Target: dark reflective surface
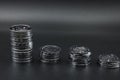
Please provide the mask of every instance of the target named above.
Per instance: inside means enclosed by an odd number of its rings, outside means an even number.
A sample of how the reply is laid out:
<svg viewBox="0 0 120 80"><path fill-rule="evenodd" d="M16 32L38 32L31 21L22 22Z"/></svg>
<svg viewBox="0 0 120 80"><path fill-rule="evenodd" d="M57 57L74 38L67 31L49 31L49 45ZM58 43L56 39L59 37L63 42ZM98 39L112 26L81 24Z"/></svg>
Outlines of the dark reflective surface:
<svg viewBox="0 0 120 80"><path fill-rule="evenodd" d="M42 79L43 80L49 80L47 79L53 80L57 80L55 79L62 80L85 80L107 80L118 80L120 79L119 75L120 73L119 69L105 69L100 67L96 62L97 62L97 58L100 53L113 53L119 56L119 47L120 47L119 43L120 43L119 39L117 40L112 40L105 38L105 40L101 40L94 37L91 39L90 37L82 36L60 36L50 35L53 37L49 37L49 35L39 35L35 33L34 34L34 42L33 59L32 63L28 64L17 64L12 62L11 59L11 53L10 48L11 50L10 43L10 39L9 32L1 32L0 35L2 37L0 40L0 78L3 80L9 79L14 80L23 80L21 79L28 80L34 80L32 79L38 80ZM92 62L89 66L85 68L81 67L75 67L71 65L68 53L69 51L68 47L74 44L81 44L89 47L92 53ZM47 44L56 44L62 47L61 58L60 62L57 64L44 64L40 62L39 57L39 47L44 45Z"/></svg>
<svg viewBox="0 0 120 80"><path fill-rule="evenodd" d="M24 2L22 2L19 0L19 2L10 3L8 2L0 3L0 80L120 80L120 73L119 69L105 69L100 67L97 63L97 59L100 53L101 54L108 53L112 53L120 57L120 7L119 2L111 2L106 0L105 4L104 1L98 2L93 2L89 1L90 3L85 2L83 3L79 2L73 3L63 2L59 3L59 2L54 3L52 2L48 3L44 2L33 2L29 3L28 1ZM20 24L22 23L27 24L31 26L33 30L33 61L29 64L17 64L12 62L11 54L10 37L9 27L12 25L16 24ZM71 65L69 57L69 47L73 45L78 45L85 46L89 48L92 54L92 62L89 66L85 68L81 67L75 67ZM44 45L47 45L45 44L53 45L57 45L61 47L62 51L60 55L60 60L58 64L44 64L40 62L40 58L39 55L40 53L39 48Z"/></svg>

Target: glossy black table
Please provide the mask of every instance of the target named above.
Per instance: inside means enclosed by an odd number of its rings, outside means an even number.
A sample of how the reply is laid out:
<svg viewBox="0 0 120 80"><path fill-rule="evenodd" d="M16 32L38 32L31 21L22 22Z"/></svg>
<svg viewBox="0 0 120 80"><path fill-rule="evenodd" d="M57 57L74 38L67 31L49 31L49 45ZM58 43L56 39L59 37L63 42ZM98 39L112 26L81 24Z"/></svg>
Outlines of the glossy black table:
<svg viewBox="0 0 120 80"><path fill-rule="evenodd" d="M120 70L118 69L107 69L101 68L97 62L98 56L101 54L108 53L112 53L120 57L120 6L118 2L114 3L106 0L106 4L105 2L100 0L101 2L95 0L95 2L88 1L91 3L87 3L87 1L83 2L84 3L78 2L74 3L74 1L70 3L66 2L57 2L53 3L53 2L48 3L35 0L35 2L31 0L27 1L20 1L20 0L17 2L11 2L9 1L4 3L0 2L0 80L120 80ZM9 27L12 25L16 24L20 24L20 23L24 24L28 24L32 27L33 31L33 55L32 53L33 58L31 63L27 64L17 64L12 62L10 39ZM73 45L79 45L89 47L92 53L92 58L91 63L89 66L85 67L75 67L71 65L71 61L69 58L69 47ZM44 64L40 62L40 58L39 54L40 54L39 48L44 45L46 45L47 44L52 44L60 46L62 49L62 51L60 55L60 59L59 63L55 64Z"/></svg>
<svg viewBox="0 0 120 80"><path fill-rule="evenodd" d="M62 80L60 79L65 80L119 80L120 78L119 73L120 75L120 73L119 69L105 69L100 67L97 63L97 59L100 53L112 53L117 55L120 56L119 54L120 48L120 44L119 46L120 41L115 39L107 38L87 36L75 35L61 35L51 34L53 35L47 34L37 34L34 32L33 40L34 44L33 53L33 59L31 63L25 64L19 64L12 62L11 58L10 41L10 37L9 32L1 32L0 35L1 39L0 40L0 79L3 80ZM69 47L72 45L76 45L74 44L83 45L89 47L92 53L92 57L91 64L87 67L75 67L71 65L69 57ZM55 64L44 64L40 62L39 55L39 47L47 44L54 44L58 45L62 47L61 57L59 63Z"/></svg>

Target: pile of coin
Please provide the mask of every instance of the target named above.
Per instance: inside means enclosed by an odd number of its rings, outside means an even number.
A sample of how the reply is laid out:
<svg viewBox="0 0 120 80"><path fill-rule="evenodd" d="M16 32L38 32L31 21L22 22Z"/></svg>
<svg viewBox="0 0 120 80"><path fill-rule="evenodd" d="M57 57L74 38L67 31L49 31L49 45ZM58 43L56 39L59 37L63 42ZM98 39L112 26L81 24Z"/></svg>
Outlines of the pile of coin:
<svg viewBox="0 0 120 80"><path fill-rule="evenodd" d="M28 25L21 24L17 25L14 25L10 27L11 34L11 38L12 52L13 54L12 55L13 61L18 62L30 62L31 60L32 45L32 38L31 27Z"/></svg>
<svg viewBox="0 0 120 80"><path fill-rule="evenodd" d="M72 60L72 64L78 66L84 66L88 65L90 61L90 57L91 53L89 49L85 47L80 46L82 47L78 46L72 46L70 49L70 56Z"/></svg>

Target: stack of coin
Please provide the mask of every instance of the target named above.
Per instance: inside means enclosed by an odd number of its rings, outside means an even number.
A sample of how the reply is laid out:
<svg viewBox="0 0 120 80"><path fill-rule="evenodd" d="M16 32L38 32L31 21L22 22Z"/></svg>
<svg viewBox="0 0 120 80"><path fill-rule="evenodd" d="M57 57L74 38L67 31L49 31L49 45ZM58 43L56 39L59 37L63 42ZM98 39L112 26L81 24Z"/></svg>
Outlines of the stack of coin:
<svg viewBox="0 0 120 80"><path fill-rule="evenodd" d="M21 24L17 24L19 25L14 25L10 27L11 37L12 52L12 57L14 62L30 62L31 60L32 45L32 36L31 27L29 25Z"/></svg>
<svg viewBox="0 0 120 80"><path fill-rule="evenodd" d="M85 47L80 46L82 47L76 46L72 46L70 49L70 56L72 60L72 64L76 66L84 66L88 65L90 61L90 57L91 53L89 49Z"/></svg>
<svg viewBox="0 0 120 80"><path fill-rule="evenodd" d="M119 68L120 66L120 61L118 57L116 55L112 54L103 54L105 55L101 54L99 57L99 63L102 67L109 68Z"/></svg>
<svg viewBox="0 0 120 80"><path fill-rule="evenodd" d="M61 49L59 46L55 45L46 45L41 48L41 52L40 55L42 59L41 60L42 62L47 63L56 63L59 59L59 57Z"/></svg>

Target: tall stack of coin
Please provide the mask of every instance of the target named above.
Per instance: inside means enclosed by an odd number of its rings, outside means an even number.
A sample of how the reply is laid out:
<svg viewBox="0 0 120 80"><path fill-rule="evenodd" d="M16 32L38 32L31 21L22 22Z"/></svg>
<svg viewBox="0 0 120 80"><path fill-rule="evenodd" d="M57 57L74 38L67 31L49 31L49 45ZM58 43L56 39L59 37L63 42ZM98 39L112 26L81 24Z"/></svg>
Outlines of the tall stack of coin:
<svg viewBox="0 0 120 80"><path fill-rule="evenodd" d="M32 49L32 43L33 45L32 40L32 36L31 27L29 25L21 24L17 24L19 25L14 25L10 27L11 37L12 52L12 57L14 62L30 62L32 57L31 55Z"/></svg>

